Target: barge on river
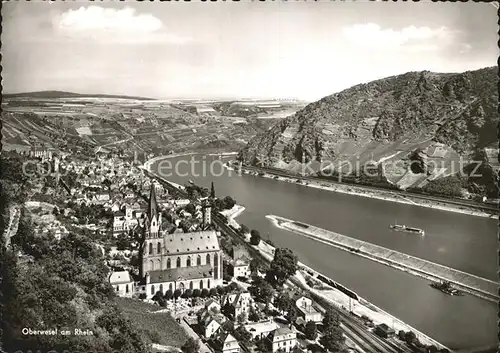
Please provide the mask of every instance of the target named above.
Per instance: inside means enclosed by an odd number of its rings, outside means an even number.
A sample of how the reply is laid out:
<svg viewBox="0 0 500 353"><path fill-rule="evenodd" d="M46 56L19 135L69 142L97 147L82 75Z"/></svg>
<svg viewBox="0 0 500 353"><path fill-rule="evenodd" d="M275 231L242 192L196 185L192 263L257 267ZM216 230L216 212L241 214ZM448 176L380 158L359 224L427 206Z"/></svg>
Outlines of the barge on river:
<svg viewBox="0 0 500 353"><path fill-rule="evenodd" d="M402 225L394 224L389 227L395 231L404 232L406 232L416 234L424 236L425 235L425 231L421 229L407 226L406 225Z"/></svg>

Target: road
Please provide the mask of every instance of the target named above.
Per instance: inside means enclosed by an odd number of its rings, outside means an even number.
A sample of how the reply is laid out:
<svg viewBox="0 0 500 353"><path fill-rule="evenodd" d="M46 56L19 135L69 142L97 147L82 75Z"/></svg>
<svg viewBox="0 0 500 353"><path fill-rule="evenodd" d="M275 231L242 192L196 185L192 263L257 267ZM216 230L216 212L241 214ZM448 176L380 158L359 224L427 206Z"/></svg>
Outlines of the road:
<svg viewBox="0 0 500 353"><path fill-rule="evenodd" d="M407 192L408 191L401 191L384 188L351 183L338 182L333 180L315 176L302 176L289 174L283 171L271 168L267 168L248 166L242 166L243 169L256 172L260 172L281 177L298 179L308 181L322 182L337 185L349 186L378 192L385 192L394 194L402 197L418 199L428 201L437 202L472 208L487 212L493 212L494 214L498 214L498 208L493 206L489 206L475 201L465 200L451 199L440 197ZM239 168L239 165L232 165L233 168Z"/></svg>
<svg viewBox="0 0 500 353"><path fill-rule="evenodd" d="M3 235L5 239L5 245L7 248L10 244L11 238L17 233L18 225L21 213L19 208L17 206L13 206L9 211L10 216L9 223L8 227L5 229Z"/></svg>

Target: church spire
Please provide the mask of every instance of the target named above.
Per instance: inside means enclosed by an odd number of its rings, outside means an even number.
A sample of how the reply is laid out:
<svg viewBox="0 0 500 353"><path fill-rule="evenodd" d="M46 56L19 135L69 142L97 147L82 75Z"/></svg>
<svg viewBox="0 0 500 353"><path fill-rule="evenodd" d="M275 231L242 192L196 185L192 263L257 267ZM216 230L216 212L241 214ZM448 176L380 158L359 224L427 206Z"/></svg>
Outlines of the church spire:
<svg viewBox="0 0 500 353"><path fill-rule="evenodd" d="M150 221L154 218L158 218L158 207L156 195L155 186L152 182L151 186L149 202L148 209L148 218Z"/></svg>

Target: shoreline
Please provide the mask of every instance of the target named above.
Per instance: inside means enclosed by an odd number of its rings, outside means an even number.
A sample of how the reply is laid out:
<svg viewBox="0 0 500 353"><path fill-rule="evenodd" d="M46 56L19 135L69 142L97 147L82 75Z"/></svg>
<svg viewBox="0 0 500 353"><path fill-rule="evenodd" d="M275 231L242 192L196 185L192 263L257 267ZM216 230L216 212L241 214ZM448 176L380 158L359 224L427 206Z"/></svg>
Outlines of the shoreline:
<svg viewBox="0 0 500 353"><path fill-rule="evenodd" d="M439 342L411 326L358 295L360 300L353 305L353 311L360 316L364 315L371 319L375 325L384 323L390 327L394 327L397 335L398 330L411 331L415 333L422 343L430 345L435 345L442 348L448 348ZM349 306L350 298L340 291L325 284L323 285L330 288L326 294L324 291L308 287L312 291L335 305L335 306L345 308ZM220 213L228 217L229 224L237 229L241 228L239 224L235 219L242 214L246 207L239 205L235 205L232 210L225 210L231 212L222 213L226 211ZM258 246L254 246L261 254L270 260L272 260L275 248L267 243L262 239ZM296 275L297 279L302 282L307 286L302 269L311 269L313 272L320 273L299 261L298 264L299 269ZM327 275L325 277L330 279Z"/></svg>
<svg viewBox="0 0 500 353"><path fill-rule="evenodd" d="M285 177L273 175L272 173L264 172L264 175L258 175L251 171L238 171L240 175L244 174L254 176L258 176L278 181L291 183L307 187L333 192L361 197L370 198L390 202L415 206L428 208L442 211L451 212L473 216L494 219L498 219L498 215L494 215L489 213L468 209L464 209L447 205L440 204L434 201L424 201L410 200L411 195L407 197L395 193L389 190L376 192L371 190L365 189L361 186L355 185L335 185L326 181L311 181L306 184L302 183L298 183L295 181L301 177ZM224 165L229 171L237 171L232 167ZM380 193L387 193L392 195L383 195Z"/></svg>
<svg viewBox="0 0 500 353"><path fill-rule="evenodd" d="M492 219L499 219L498 215L480 211L440 204L435 201L430 201L412 200L408 198L412 195L406 197L398 194L389 190L385 191L375 191L369 190L357 185L338 185L330 183L327 181L311 181L306 184L302 182L299 184L295 181L300 178L276 176L268 172L262 172L265 173L261 177L294 184L317 189L349 195L408 205L427 208L436 210ZM201 155L205 154L198 152L182 152L174 154L155 157L147 161L143 164L143 168L151 172L150 168L152 164L160 160L184 156ZM258 176L256 173L248 170L238 170L224 163L223 165L229 172L236 172L238 176L247 175ZM207 154L210 156L225 156L236 155L237 151L217 154Z"/></svg>
<svg viewBox="0 0 500 353"><path fill-rule="evenodd" d="M401 253L353 238L323 229L309 225L311 228L309 231L303 230L292 224L295 221L272 215L269 215L265 217L270 219L276 227L292 232L311 239L350 253L379 263L407 273L433 281L448 281L455 284L460 290L485 300L498 302L498 297L494 294L482 288L476 287L471 283L464 283L464 279L482 281L482 284L493 285L496 289L499 285L493 281L473 275L451 268L433 263L429 261ZM434 273L427 269L428 265L435 265L435 271L442 271L442 273ZM451 278L443 271L448 271L456 276L462 276L462 279ZM399 260L393 260L389 258L394 255L400 258ZM341 239L349 239L352 244L347 244ZM339 239L330 239L331 235L342 238ZM369 251L370 248L377 249L378 254L373 250ZM414 262L409 264L410 259ZM320 235L318 232L325 233Z"/></svg>

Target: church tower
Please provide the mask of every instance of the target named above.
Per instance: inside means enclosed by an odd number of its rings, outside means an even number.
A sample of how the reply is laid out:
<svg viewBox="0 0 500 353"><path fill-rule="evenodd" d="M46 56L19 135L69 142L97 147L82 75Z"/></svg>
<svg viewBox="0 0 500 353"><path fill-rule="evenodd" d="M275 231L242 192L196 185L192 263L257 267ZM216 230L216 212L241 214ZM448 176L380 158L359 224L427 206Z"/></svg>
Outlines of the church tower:
<svg viewBox="0 0 500 353"><path fill-rule="evenodd" d="M202 205L203 221L203 229L207 229L211 224L211 208L209 203L208 202L204 202Z"/></svg>
<svg viewBox="0 0 500 353"><path fill-rule="evenodd" d="M149 201L147 212L147 220L149 228L149 238L156 238L159 236L159 232L161 224L161 213L158 206L157 201L155 187L154 183L152 183L151 186Z"/></svg>

